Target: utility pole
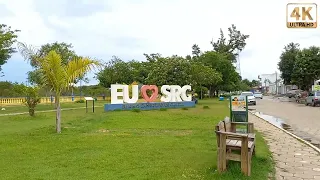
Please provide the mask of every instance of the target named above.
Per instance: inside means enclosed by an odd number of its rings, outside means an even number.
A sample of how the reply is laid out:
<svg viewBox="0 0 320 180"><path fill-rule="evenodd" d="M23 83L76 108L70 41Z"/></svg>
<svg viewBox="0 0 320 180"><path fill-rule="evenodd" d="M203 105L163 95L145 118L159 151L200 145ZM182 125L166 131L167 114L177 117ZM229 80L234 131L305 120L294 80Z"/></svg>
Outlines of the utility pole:
<svg viewBox="0 0 320 180"><path fill-rule="evenodd" d="M275 81L276 85L276 96L278 93L278 82L277 75L277 71L275 71L276 79L276 83Z"/></svg>

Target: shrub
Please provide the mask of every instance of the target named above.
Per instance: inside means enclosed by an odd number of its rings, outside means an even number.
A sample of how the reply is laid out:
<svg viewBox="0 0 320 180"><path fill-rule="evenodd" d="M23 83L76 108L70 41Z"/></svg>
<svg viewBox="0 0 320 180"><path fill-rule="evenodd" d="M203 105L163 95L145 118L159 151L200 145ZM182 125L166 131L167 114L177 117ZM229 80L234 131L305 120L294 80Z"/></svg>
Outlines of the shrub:
<svg viewBox="0 0 320 180"><path fill-rule="evenodd" d="M181 109L183 110L187 110L189 109L185 107L183 108Z"/></svg>
<svg viewBox="0 0 320 180"><path fill-rule="evenodd" d="M203 109L210 109L209 106L203 106Z"/></svg>
<svg viewBox="0 0 320 180"><path fill-rule="evenodd" d="M135 112L140 112L141 110L142 109L135 108L130 111Z"/></svg>
<svg viewBox="0 0 320 180"><path fill-rule="evenodd" d="M167 111L167 108L161 108L158 110L163 111Z"/></svg>
<svg viewBox="0 0 320 180"><path fill-rule="evenodd" d="M81 99L81 100L74 101L77 103L85 103L85 100Z"/></svg>
<svg viewBox="0 0 320 180"><path fill-rule="evenodd" d="M37 87L26 87L24 91L26 96L22 103L26 105L28 107L28 111L30 116L34 116L35 114L35 107L36 107L39 102L40 104L41 97L39 95L39 88Z"/></svg>

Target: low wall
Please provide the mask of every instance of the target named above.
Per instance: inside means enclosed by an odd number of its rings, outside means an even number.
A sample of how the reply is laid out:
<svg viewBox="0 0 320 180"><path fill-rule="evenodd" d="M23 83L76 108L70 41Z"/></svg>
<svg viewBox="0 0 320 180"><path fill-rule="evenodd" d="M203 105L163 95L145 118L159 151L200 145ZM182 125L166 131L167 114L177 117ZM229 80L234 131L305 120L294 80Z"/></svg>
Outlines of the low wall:
<svg viewBox="0 0 320 180"><path fill-rule="evenodd" d="M12 98L8 97L0 97L0 105L17 105L22 104L22 103L25 98L26 97L18 97ZM71 97L73 96L61 96L60 98L60 102L74 102L79 100L81 99L85 100L84 99L83 95L82 97L78 96L74 96L74 98ZM40 103L54 103L55 101L53 96L52 100L51 97L42 97L40 101ZM103 100L103 97L97 97L97 100ZM105 100L110 100L110 97L106 97Z"/></svg>

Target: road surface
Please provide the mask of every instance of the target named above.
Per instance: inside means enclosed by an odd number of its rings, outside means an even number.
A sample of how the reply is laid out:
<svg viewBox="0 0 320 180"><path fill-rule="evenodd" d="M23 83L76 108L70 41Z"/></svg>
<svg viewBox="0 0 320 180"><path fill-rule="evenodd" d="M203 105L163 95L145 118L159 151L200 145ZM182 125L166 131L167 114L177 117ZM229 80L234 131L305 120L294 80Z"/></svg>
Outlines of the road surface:
<svg viewBox="0 0 320 180"><path fill-rule="evenodd" d="M257 99L257 106L250 106L250 108L254 108L256 112L261 112L265 114L274 116L275 117L280 118L287 124L291 126L292 130L291 132L304 139L309 141L313 144L319 147L320 145L320 107L316 107L306 106L303 104L298 104L294 102L289 102L285 101L289 98L279 98L265 97L261 100Z"/></svg>

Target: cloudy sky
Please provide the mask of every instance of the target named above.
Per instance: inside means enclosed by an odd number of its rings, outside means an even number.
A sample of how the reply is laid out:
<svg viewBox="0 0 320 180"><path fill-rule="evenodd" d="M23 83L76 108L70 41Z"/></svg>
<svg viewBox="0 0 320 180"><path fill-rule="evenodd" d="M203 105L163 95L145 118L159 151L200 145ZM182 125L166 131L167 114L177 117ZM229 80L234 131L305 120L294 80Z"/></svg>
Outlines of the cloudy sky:
<svg viewBox="0 0 320 180"><path fill-rule="evenodd" d="M21 30L18 40L36 46L57 41L61 41L73 44L75 51L80 55L94 57L108 61L114 54L124 60L144 60L143 53L159 53L165 56L175 54L183 56L191 53L191 47L194 43L198 44L203 51L212 49L210 43L211 39L216 40L219 36L219 29L221 28L226 31L231 24L235 24L240 31L250 35L245 50L240 54L241 72L243 78L256 79L259 74L274 73L277 69L277 64L281 52L285 44L292 42L300 43L302 48L314 45L320 46L320 34L319 27L315 29L287 29L286 24L286 4L294 1L278 0L261 1L255 0L248 0L244 1L234 0L215 1L211 0L93 0L57 0L53 1L45 0L0 0L0 22L11 26L15 29ZM5 80L25 82L26 74L32 68L22 58L19 54L15 54L3 67L5 75L0 80ZM92 78L93 74L89 74L90 84L94 84L98 82ZM320 0L313 0L317 4ZM296 2L304 2L297 0Z"/></svg>

